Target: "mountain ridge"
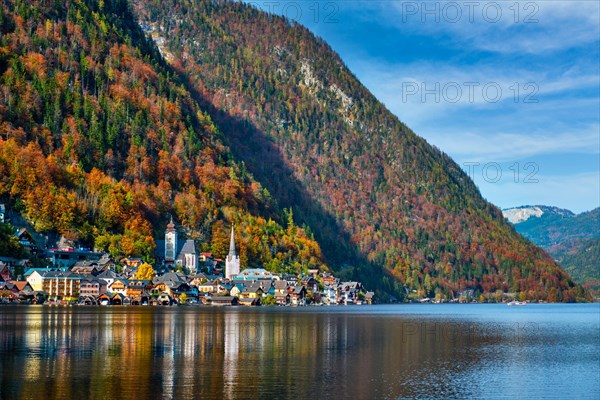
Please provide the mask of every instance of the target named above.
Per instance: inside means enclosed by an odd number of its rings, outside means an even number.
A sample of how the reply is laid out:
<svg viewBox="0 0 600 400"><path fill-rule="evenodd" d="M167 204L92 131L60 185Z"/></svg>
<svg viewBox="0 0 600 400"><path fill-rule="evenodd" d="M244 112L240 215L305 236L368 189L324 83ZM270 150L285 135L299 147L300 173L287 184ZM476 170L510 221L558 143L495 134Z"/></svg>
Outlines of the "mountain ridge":
<svg viewBox="0 0 600 400"><path fill-rule="evenodd" d="M576 214L567 209L563 209L558 207L541 205L526 205L502 209L503 214L513 225L527 220L532 217L540 217L545 214L549 214L564 217L572 217Z"/></svg>
<svg viewBox="0 0 600 400"><path fill-rule="evenodd" d="M524 236L545 249L573 278L577 282L594 291L600 290L600 208L595 209L577 214L567 210L549 206L522 206L508 209L502 212L516 210L517 212L509 212L506 219L516 216L520 210L530 210L535 207L542 212L538 217L531 213L528 218L520 220L515 225L515 229Z"/></svg>

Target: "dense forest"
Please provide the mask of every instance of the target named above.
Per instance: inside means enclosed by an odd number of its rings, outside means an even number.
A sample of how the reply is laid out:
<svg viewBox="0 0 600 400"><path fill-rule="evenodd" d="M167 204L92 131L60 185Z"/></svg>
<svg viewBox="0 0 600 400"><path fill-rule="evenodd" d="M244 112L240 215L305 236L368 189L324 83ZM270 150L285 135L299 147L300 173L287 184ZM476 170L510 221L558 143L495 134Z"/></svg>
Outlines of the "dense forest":
<svg viewBox="0 0 600 400"><path fill-rule="evenodd" d="M37 232L54 231L71 241L109 251L115 256L139 256L149 261L154 257L155 237L162 235L169 216L174 216L190 237L197 239L201 250L213 252L216 257L224 257L228 250L230 223L235 224L242 261L249 266L267 265L272 270L300 270L313 267L327 269L319 246L310 233L295 225L291 211L281 212L266 189L252 177L242 162L237 162L222 140L222 135L211 119L198 105L137 24L127 1L52 1L8 0L0 9L0 197L29 220Z"/></svg>
<svg viewBox="0 0 600 400"><path fill-rule="evenodd" d="M472 182L446 154L430 146L399 121L360 84L330 47L303 27L241 3L173 0L136 2L133 13L126 0L4 0L0 13L0 198L26 217L38 231L56 231L66 238L110 251L114 255L136 255L151 260L157 238L171 214L202 249L222 258L227 250L227 229L234 222L244 266L263 266L273 271L298 271L313 267L331 268L345 278L361 280L381 294L453 297L468 289L488 299L501 292L516 292L523 298L573 301L585 295L548 255L515 232L494 206L484 200Z"/></svg>
<svg viewBox="0 0 600 400"><path fill-rule="evenodd" d="M600 208L585 212L576 215L569 211L545 206L536 206L544 212L540 217L530 217L525 221L515 224L515 229L525 237L546 250L570 275L576 282L596 293L600 293Z"/></svg>
<svg viewBox="0 0 600 400"><path fill-rule="evenodd" d="M572 277L575 281L596 295L600 295L600 238L592 239L573 239L552 247L549 251Z"/></svg>
<svg viewBox="0 0 600 400"><path fill-rule="evenodd" d="M239 2L221 1L141 0L135 2L135 11L148 36L156 42L174 70L184 77L193 95L216 122L233 152L268 190L281 206L293 208L299 220L310 226L334 268L390 291L405 286L416 296L450 296L470 288L487 297L500 290L525 293L527 297L573 300L579 290L548 255L517 234L502 217L501 211L483 199L475 186L452 159L420 138L396 118L357 80L327 43L300 25L279 16L271 15Z"/></svg>
<svg viewBox="0 0 600 400"><path fill-rule="evenodd" d="M551 207L538 206L544 213L539 217L531 217L526 220L515 225L516 230L524 236L543 248L547 249L571 239L587 239L600 237L600 208L585 212L576 215L567 210L556 210Z"/></svg>

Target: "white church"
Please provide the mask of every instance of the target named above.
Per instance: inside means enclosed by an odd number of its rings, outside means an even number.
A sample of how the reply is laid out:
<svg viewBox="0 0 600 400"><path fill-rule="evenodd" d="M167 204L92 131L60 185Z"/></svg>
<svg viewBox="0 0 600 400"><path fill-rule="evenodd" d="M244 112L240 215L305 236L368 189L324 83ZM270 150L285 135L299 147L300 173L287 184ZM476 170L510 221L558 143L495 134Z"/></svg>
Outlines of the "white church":
<svg viewBox="0 0 600 400"><path fill-rule="evenodd" d="M225 278L231 280L240 273L240 257L236 253L234 235L234 227L232 226L231 230L230 245L229 252L226 258L225 273Z"/></svg>

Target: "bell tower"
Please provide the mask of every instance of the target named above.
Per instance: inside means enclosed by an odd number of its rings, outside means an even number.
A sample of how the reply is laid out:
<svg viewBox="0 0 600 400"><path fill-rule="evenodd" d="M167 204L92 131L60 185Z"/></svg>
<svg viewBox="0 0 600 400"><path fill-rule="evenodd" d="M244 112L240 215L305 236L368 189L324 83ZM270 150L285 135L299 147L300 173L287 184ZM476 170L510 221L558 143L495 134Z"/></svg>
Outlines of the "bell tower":
<svg viewBox="0 0 600 400"><path fill-rule="evenodd" d="M238 275L240 272L240 257L236 253L234 235L234 228L232 224L230 242L230 247L229 252L226 258L225 275L226 279L232 280L234 276Z"/></svg>
<svg viewBox="0 0 600 400"><path fill-rule="evenodd" d="M167 226L165 233L165 249L164 258L166 263L173 264L175 260L177 247L177 232L171 216L170 222Z"/></svg>

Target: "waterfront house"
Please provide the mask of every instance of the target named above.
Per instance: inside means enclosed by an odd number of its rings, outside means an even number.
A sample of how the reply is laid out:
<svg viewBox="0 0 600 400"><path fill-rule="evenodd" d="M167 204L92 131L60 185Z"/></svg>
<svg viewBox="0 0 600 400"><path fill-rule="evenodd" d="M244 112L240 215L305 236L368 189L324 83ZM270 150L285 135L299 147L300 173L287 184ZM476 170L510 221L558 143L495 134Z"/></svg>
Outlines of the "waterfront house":
<svg viewBox="0 0 600 400"><path fill-rule="evenodd" d="M114 270L116 266L116 264L114 260L110 254L105 252L97 262L98 268L101 271Z"/></svg>
<svg viewBox="0 0 600 400"><path fill-rule="evenodd" d="M240 294L240 298L243 299L253 299L260 298L264 292L263 290L258 283L254 283L246 286L244 288Z"/></svg>
<svg viewBox="0 0 600 400"><path fill-rule="evenodd" d="M339 302L338 301L338 292L336 287L328 286L324 288L323 294L326 302L330 304Z"/></svg>
<svg viewBox="0 0 600 400"><path fill-rule="evenodd" d="M281 279L287 281L288 287L293 287L297 285L298 283L298 277L294 275L289 274L284 274Z"/></svg>
<svg viewBox="0 0 600 400"><path fill-rule="evenodd" d="M28 297L32 297L30 298L33 299L34 292L31 286L27 281L9 281L5 283L4 289L12 292L15 298L19 298L23 300Z"/></svg>
<svg viewBox="0 0 600 400"><path fill-rule="evenodd" d="M116 274L113 270L107 269L102 272L98 275L96 277L103 280L108 284L106 285L111 285L116 279L120 278L118 274Z"/></svg>
<svg viewBox="0 0 600 400"><path fill-rule="evenodd" d="M177 290L182 284L188 284L187 280L185 276L179 273L172 272L168 272L162 275L154 277L153 282L155 287L160 285L162 292L165 292L170 295L173 295L173 292Z"/></svg>
<svg viewBox="0 0 600 400"><path fill-rule="evenodd" d="M111 303L112 297L113 296L108 293L104 293L102 294L96 298L96 303L99 304L106 304L106 305Z"/></svg>
<svg viewBox="0 0 600 400"><path fill-rule="evenodd" d="M7 265L4 265L3 263L1 264L0 265L0 279L5 282L10 282L8 281L12 280L12 275Z"/></svg>
<svg viewBox="0 0 600 400"><path fill-rule="evenodd" d="M190 286L188 283L184 282L174 287L171 288L172 296L176 298L179 298L182 294L186 294L187 297L197 297L199 293L197 288Z"/></svg>
<svg viewBox="0 0 600 400"><path fill-rule="evenodd" d="M37 253L38 249L32 236L27 230L26 228L19 228L15 234L20 244L22 245L33 254Z"/></svg>
<svg viewBox="0 0 600 400"><path fill-rule="evenodd" d="M85 296L89 296L95 298L106 292L108 284L103 280L92 277L83 277L80 283L80 289L79 293L80 297Z"/></svg>
<svg viewBox="0 0 600 400"><path fill-rule="evenodd" d="M146 304L146 305L150 303L150 296L147 291L146 293L145 291L139 295L131 298L131 305L142 305Z"/></svg>
<svg viewBox="0 0 600 400"><path fill-rule="evenodd" d="M253 298L240 298L238 301L240 305L249 306L257 306L261 305L260 296L259 297Z"/></svg>
<svg viewBox="0 0 600 400"><path fill-rule="evenodd" d="M127 290L129 282L129 280L120 278L117 279L115 279L110 285L109 284L107 290L112 293L118 294L122 294L124 296L128 295L127 294Z"/></svg>
<svg viewBox="0 0 600 400"><path fill-rule="evenodd" d="M129 280L127 287L126 293L129 298L133 299L138 296L140 296L145 292L150 291L154 286L151 280Z"/></svg>
<svg viewBox="0 0 600 400"><path fill-rule="evenodd" d="M274 282L274 291L275 295L281 295L288 294L288 285L287 281L283 280L279 280Z"/></svg>
<svg viewBox="0 0 600 400"><path fill-rule="evenodd" d="M43 275L45 272L50 271L48 268L29 268L25 273L25 278L30 284L34 291L38 292L43 291L43 283L44 279Z"/></svg>
<svg viewBox="0 0 600 400"><path fill-rule="evenodd" d="M256 282L263 291L264 295L274 295L275 293L274 283L278 281L266 280L260 280Z"/></svg>
<svg viewBox="0 0 600 400"><path fill-rule="evenodd" d="M306 288L303 286L294 286L290 294L290 301L292 305L298 305L303 303L305 299L306 295Z"/></svg>
<svg viewBox="0 0 600 400"><path fill-rule="evenodd" d="M110 303L114 305L130 305L131 301L129 297L121 293L115 293L112 297Z"/></svg>
<svg viewBox="0 0 600 400"><path fill-rule="evenodd" d="M315 292L318 290L318 281L311 275L310 275L303 277L301 280L301 285L305 287L307 290Z"/></svg>
<svg viewBox="0 0 600 400"><path fill-rule="evenodd" d="M240 283L233 285L229 291L230 296L239 297L240 297L240 295L245 286L244 284L238 284Z"/></svg>
<svg viewBox="0 0 600 400"><path fill-rule="evenodd" d="M176 303L174 299L169 295L165 293L163 293L157 298L158 304L159 305L172 305Z"/></svg>
<svg viewBox="0 0 600 400"><path fill-rule="evenodd" d="M339 283L339 278L337 278L331 274L329 273L324 273L322 274L321 275L321 279L325 287L330 286L337 286Z"/></svg>
<svg viewBox="0 0 600 400"><path fill-rule="evenodd" d="M208 281L208 279L205 274L201 273L199 273L191 277L190 284L191 285L196 287L203 283Z"/></svg>
<svg viewBox="0 0 600 400"><path fill-rule="evenodd" d="M71 268L71 272L83 275L91 275L96 276L100 274L100 268L96 261L88 260L82 260L84 261L79 261L74 264Z"/></svg>
<svg viewBox="0 0 600 400"><path fill-rule="evenodd" d="M211 304L217 306L226 306L237 305L238 303L238 298L233 296L212 296L211 300Z"/></svg>
<svg viewBox="0 0 600 400"><path fill-rule="evenodd" d="M78 300L78 304L83 305L97 305L99 304L97 298L92 297L94 296L85 295L81 295L81 293Z"/></svg>
<svg viewBox="0 0 600 400"><path fill-rule="evenodd" d="M128 258L124 258L120 260L121 265L128 267L137 269L142 263L143 265L143 260L140 258L136 258L130 257Z"/></svg>
<svg viewBox="0 0 600 400"><path fill-rule="evenodd" d="M61 300L69 298L71 299L75 299L79 297L80 284L82 277L81 275L70 273L72 272L54 271L50 270L43 273L43 291L47 292L50 298Z"/></svg>
<svg viewBox="0 0 600 400"><path fill-rule="evenodd" d="M290 296L287 292L285 293L274 294L276 304L279 305L286 305L290 303Z"/></svg>
<svg viewBox="0 0 600 400"><path fill-rule="evenodd" d="M215 279L214 281L211 281L205 282L197 286L199 292L206 293L217 293L218 291L218 283Z"/></svg>
<svg viewBox="0 0 600 400"><path fill-rule="evenodd" d="M171 288L170 286L163 282L159 283L154 284L154 286L150 291L151 295L155 296L156 297L163 293L167 293L168 295L172 295Z"/></svg>

